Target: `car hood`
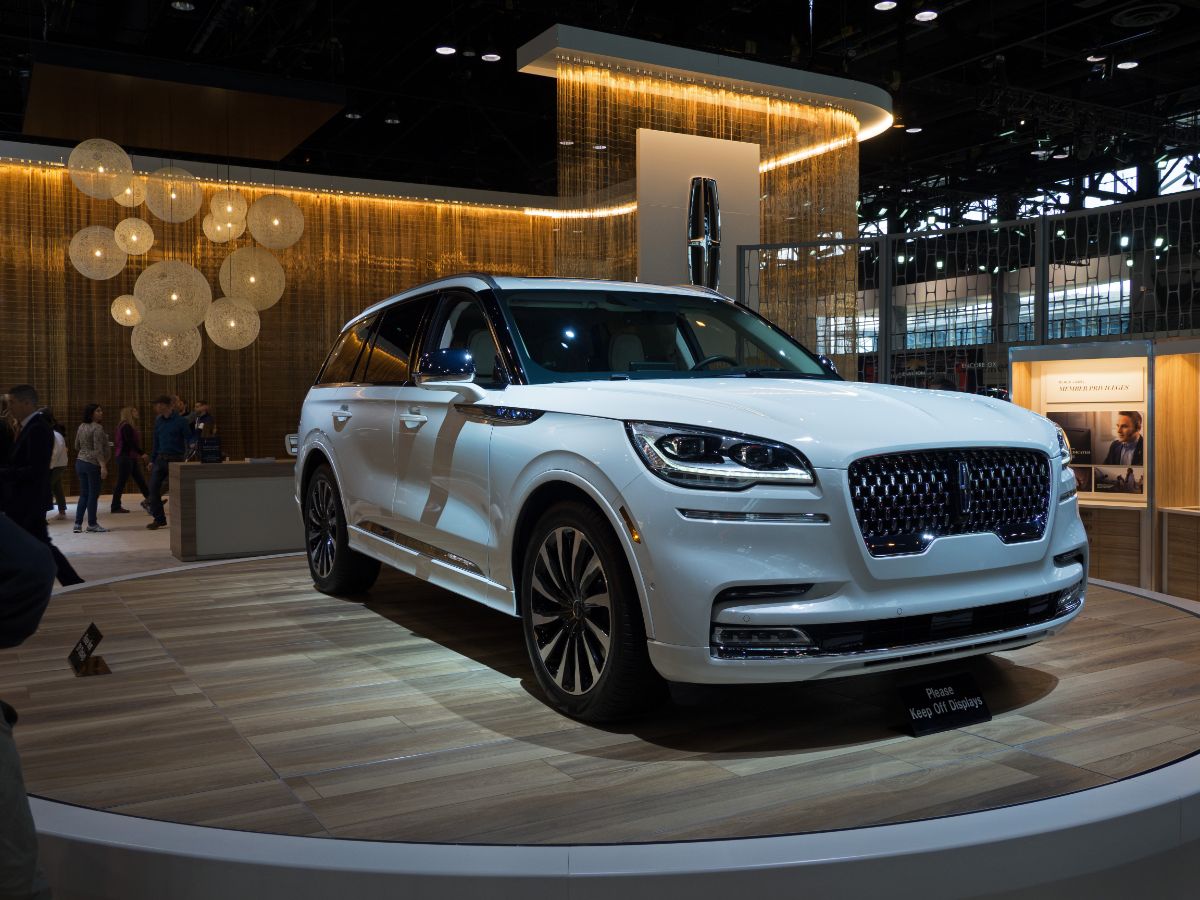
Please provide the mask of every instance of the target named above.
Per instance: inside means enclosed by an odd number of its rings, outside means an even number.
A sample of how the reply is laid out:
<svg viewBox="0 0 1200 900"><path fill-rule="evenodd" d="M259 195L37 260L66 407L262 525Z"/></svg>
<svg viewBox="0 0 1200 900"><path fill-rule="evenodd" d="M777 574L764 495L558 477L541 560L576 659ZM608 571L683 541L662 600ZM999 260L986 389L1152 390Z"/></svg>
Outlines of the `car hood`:
<svg viewBox="0 0 1200 900"><path fill-rule="evenodd" d="M503 392L504 405L559 413L706 427L777 440L798 448L816 467L845 468L856 458L876 453L945 447L1018 446L1059 454L1055 427L1045 418L1005 401L952 392L843 381L734 378L575 382L510 387Z"/></svg>

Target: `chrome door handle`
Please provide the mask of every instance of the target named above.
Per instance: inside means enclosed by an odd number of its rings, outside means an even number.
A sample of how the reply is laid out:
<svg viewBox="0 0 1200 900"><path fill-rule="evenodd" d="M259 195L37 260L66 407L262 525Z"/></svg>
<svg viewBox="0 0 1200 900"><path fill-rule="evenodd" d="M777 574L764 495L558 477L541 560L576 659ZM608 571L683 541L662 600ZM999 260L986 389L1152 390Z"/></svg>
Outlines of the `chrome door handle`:
<svg viewBox="0 0 1200 900"><path fill-rule="evenodd" d="M343 424L352 418L352 414L345 412L335 412L333 415L334 422L338 424Z"/></svg>
<svg viewBox="0 0 1200 900"><path fill-rule="evenodd" d="M418 427L428 421L427 416L419 413L402 413L398 415L399 421L405 423L405 427L410 429Z"/></svg>

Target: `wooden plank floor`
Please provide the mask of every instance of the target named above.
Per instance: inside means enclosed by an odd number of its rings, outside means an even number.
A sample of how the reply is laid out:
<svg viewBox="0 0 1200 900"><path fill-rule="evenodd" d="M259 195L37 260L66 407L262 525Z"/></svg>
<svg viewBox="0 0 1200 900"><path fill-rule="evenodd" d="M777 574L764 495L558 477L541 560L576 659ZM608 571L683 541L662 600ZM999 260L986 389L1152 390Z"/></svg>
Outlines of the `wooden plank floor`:
<svg viewBox="0 0 1200 900"><path fill-rule="evenodd" d="M617 842L749 836L860 826L982 809L1081 790L1152 768L1200 749L1200 620L1165 605L1093 586L1084 614L1060 637L1016 652L953 665L970 669L983 686L996 718L989 723L915 740L896 729L895 688L914 674L890 673L790 686L677 689L673 704L640 721L596 729L562 718L538 701L516 621L393 572L386 572L365 603L329 598L313 591L302 558L238 563L85 589L54 598L39 634L19 649L0 653L0 693L22 713L16 732L29 790L41 796L145 817L255 831L392 840L506 843ZM114 674L76 680L64 658L91 620L106 634L100 649Z"/></svg>

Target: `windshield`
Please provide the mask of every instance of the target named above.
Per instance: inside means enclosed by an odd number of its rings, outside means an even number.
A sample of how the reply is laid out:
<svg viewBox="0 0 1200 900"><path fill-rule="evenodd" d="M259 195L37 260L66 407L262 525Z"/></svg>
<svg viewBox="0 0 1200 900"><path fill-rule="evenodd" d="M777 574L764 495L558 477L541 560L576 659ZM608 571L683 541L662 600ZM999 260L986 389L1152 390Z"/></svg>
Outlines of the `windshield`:
<svg viewBox="0 0 1200 900"><path fill-rule="evenodd" d="M608 378L767 377L833 378L807 350L762 318L729 301L708 296L612 290L544 290L504 291L531 383Z"/></svg>

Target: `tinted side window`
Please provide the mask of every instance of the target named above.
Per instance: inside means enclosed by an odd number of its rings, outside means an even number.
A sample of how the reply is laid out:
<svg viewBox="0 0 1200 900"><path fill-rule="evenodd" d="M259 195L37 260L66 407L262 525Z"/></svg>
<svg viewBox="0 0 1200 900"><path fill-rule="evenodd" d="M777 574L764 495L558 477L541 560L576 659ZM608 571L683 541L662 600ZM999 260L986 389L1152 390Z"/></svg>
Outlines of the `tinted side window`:
<svg viewBox="0 0 1200 900"><path fill-rule="evenodd" d="M372 327L377 318L374 316L353 324L340 335L317 380L317 385L324 385L353 382L357 361L368 341Z"/></svg>
<svg viewBox="0 0 1200 900"><path fill-rule="evenodd" d="M427 296L409 300L391 307L384 311L366 367L366 374L359 379L374 384L403 384L408 382L410 375L410 360L413 347L424 315L432 298Z"/></svg>
<svg viewBox="0 0 1200 900"><path fill-rule="evenodd" d="M441 311L427 343L430 349L452 348L469 350L473 355L477 374L476 381L482 384L499 385L501 376L495 371L498 351L489 326L486 314L478 298L471 294L456 292L446 295Z"/></svg>

